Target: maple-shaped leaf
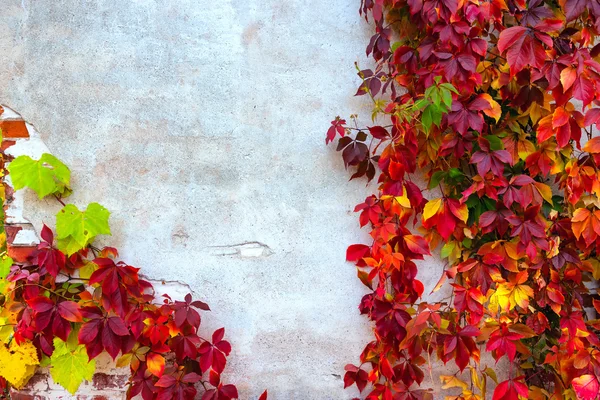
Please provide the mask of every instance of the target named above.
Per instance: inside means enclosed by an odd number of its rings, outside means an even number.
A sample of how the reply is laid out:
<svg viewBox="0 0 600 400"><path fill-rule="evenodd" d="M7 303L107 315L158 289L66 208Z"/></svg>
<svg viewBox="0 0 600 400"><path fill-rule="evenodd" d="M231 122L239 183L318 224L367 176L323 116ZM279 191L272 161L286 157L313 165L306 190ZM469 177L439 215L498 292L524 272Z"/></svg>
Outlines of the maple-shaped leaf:
<svg viewBox="0 0 600 400"><path fill-rule="evenodd" d="M216 388L207 390L202 397L201 400L228 400L237 399L239 395L236 386L231 384L226 385L220 382L220 378L218 374L211 370L209 382ZM266 394L264 392L261 396L261 398L266 398Z"/></svg>
<svg viewBox="0 0 600 400"><path fill-rule="evenodd" d="M476 152L471 156L470 163L471 163L476 165L478 174L483 177L490 170L495 176L503 176L505 164L512 164L512 158L509 152L505 150L490 150L489 147Z"/></svg>
<svg viewBox="0 0 600 400"><path fill-rule="evenodd" d="M51 229L44 224L41 234L43 241L38 245L37 260L38 265L45 268L52 277L56 278L58 272L65 268L66 258L64 253L52 247L53 241L53 234Z"/></svg>
<svg viewBox="0 0 600 400"><path fill-rule="evenodd" d="M50 154L45 153L36 161L25 155L19 156L8 165L7 169L9 170L14 189L18 190L24 187L28 187L35 191L40 199L51 194L59 194L62 196L69 194L70 172L68 168L59 160Z"/></svg>
<svg viewBox="0 0 600 400"><path fill-rule="evenodd" d="M537 138L540 143L547 141L550 137L555 137L557 143L559 148L563 148L573 139L578 145L581 137L581 128L584 123L584 116L578 111L574 110L572 104L568 103L566 107L557 107L553 113L541 119L538 124L537 133Z"/></svg>
<svg viewBox="0 0 600 400"><path fill-rule="evenodd" d="M465 224L468 219L468 209L466 204L460 202L456 199L446 198L444 199L433 199L426 204L423 211L423 226L428 229L435 228L444 240L448 241L450 237L459 223Z"/></svg>
<svg viewBox="0 0 600 400"><path fill-rule="evenodd" d="M51 329L52 333L63 340L66 340L71 331L71 326L70 322L82 322L82 316L77 303L70 301L61 301L56 303L47 297L39 296L26 301L33 311L34 309L33 319L35 323L35 327L38 332L42 332L48 327Z"/></svg>
<svg viewBox="0 0 600 400"><path fill-rule="evenodd" d="M591 211L586 208L579 208L574 211L571 221L573 233L577 239L583 238L586 246L592 245L600 234L600 210Z"/></svg>
<svg viewBox="0 0 600 400"><path fill-rule="evenodd" d="M579 400L596 400L600 394L600 384L596 376L590 374L586 374L580 376L573 379L571 383Z"/></svg>
<svg viewBox="0 0 600 400"><path fill-rule="evenodd" d="M347 388L355 383L360 393L362 392L366 386L368 381L368 373L364 370L352 364L347 364L344 368L346 372L344 376L344 388Z"/></svg>
<svg viewBox="0 0 600 400"><path fill-rule="evenodd" d="M105 349L114 360L123 346L123 340L127 338L130 333L122 319L117 316L106 316L98 307L85 307L81 309L83 315L88 321L83 324L78 334L79 343L84 344L88 355L90 359L94 358Z"/></svg>
<svg viewBox="0 0 600 400"><path fill-rule="evenodd" d="M479 351L473 338L479 336L481 333L479 329L472 325L467 325L466 327L460 328L455 335L449 336L445 339L443 347L443 356L442 360L445 362L453 357L454 357L456 364L462 372L467 366L471 357L478 358L479 356Z"/></svg>
<svg viewBox="0 0 600 400"><path fill-rule="evenodd" d="M110 212L98 203L90 203L84 212L80 211L76 206L69 204L59 211L56 217L56 228L58 243L58 248L63 251L69 256L86 247L92 242L97 235L101 234L110 235L111 233L108 223Z"/></svg>
<svg viewBox="0 0 600 400"><path fill-rule="evenodd" d="M519 237L520 242L526 246L530 244L534 238L542 239L546 237L546 225L542 217L539 213L541 207L539 206L532 206L526 209L523 216L512 215L507 217L506 219L513 227L510 235L514 237Z"/></svg>
<svg viewBox="0 0 600 400"><path fill-rule="evenodd" d="M154 376L144 367L137 370L131 379L132 383L131 387L127 391L128 398L132 398L140 394L143 400L151 400L155 398L155 394L158 390L154 384Z"/></svg>
<svg viewBox="0 0 600 400"><path fill-rule="evenodd" d="M529 391L527 385L522 381L522 377L518 377L520 378L510 379L499 383L494 391L493 400L519 400L520 396L527 399Z"/></svg>
<svg viewBox="0 0 600 400"><path fill-rule="evenodd" d="M91 381L95 370L96 364L96 360L88 360L85 347L77 343L77 332L73 331L66 342L58 338L54 338L54 346L55 350L50 358L50 373L54 381L62 386L72 394L75 394L81 383L85 380Z"/></svg>
<svg viewBox="0 0 600 400"><path fill-rule="evenodd" d="M507 61L510 67L511 76L524 69L525 66L529 65L536 68L542 68L547 58L545 47L552 48L553 44L552 38L547 34L529 27L521 26L515 26L503 30L500 34L498 42L498 49L502 54L506 52Z"/></svg>
<svg viewBox="0 0 600 400"><path fill-rule="evenodd" d="M115 264L113 260L109 258L95 258L94 263L100 267L90 275L89 282L90 285L101 284L103 295L102 300L103 307L107 310L113 310L120 316L124 318L129 306L127 299L127 293L138 297L142 295L138 283L140 281L138 275L139 268L132 267L121 262Z"/></svg>
<svg viewBox="0 0 600 400"><path fill-rule="evenodd" d="M505 353L511 363L515 358L517 350L516 342L524 337L522 334L510 331L508 325L503 324L492 333L486 346L486 350L494 352L494 358L498 361Z"/></svg>
<svg viewBox="0 0 600 400"><path fill-rule="evenodd" d="M326 140L326 144L333 141L337 133L338 134L343 138L345 134L345 130L344 126L347 122L343 119L338 118L337 116L335 120L331 121L331 125L329 129L328 130Z"/></svg>
<svg viewBox="0 0 600 400"><path fill-rule="evenodd" d="M468 101L462 101L456 100L452 103L451 112L448 113L448 123L453 126L456 130L463 135L467 134L467 129L472 129L478 132L482 132L484 124L483 113L498 120L501 112L499 104L487 94L481 94Z"/></svg>
<svg viewBox="0 0 600 400"><path fill-rule="evenodd" d="M361 227L366 225L369 221L373 224L376 224L379 220L382 210L379 204L379 200L373 195L366 198L365 202L357 205L354 210L356 212L361 211L360 218L360 223Z"/></svg>
<svg viewBox="0 0 600 400"><path fill-rule="evenodd" d="M201 319L199 313L194 309L197 308L203 310L210 310L207 304L200 301L192 301L192 297L191 294L186 294L184 302L176 301L172 306L175 311L174 316L174 321L177 326L180 327L186 322L197 329L200 325Z"/></svg>
<svg viewBox="0 0 600 400"><path fill-rule="evenodd" d="M194 386L195 383L201 381L201 376L193 372L186 374L181 370L173 375L164 375L155 383L155 387L158 388L157 400L169 400L173 399L184 400L193 400L197 392Z"/></svg>
<svg viewBox="0 0 600 400"><path fill-rule="evenodd" d="M200 367L203 372L208 371L211 366L213 370L220 374L224 370L226 363L226 357L231 351L231 346L228 341L223 340L224 334L224 328L220 328L213 333L212 338L212 343L208 342L203 342L198 351L200 354Z"/></svg>
<svg viewBox="0 0 600 400"><path fill-rule="evenodd" d="M172 339L171 347L175 353L176 356L179 361L183 361L185 357L189 357L191 359L195 358L197 354L198 348L200 344L200 338L195 334L188 334L186 335L178 335Z"/></svg>
<svg viewBox="0 0 600 400"><path fill-rule="evenodd" d="M523 309L527 309L530 300L534 295L533 289L524 283L528 280L528 271L525 270L515 275L515 276L510 282L499 284L495 292L490 299L490 308L496 308L495 304L499 305L504 311L509 311L518 306Z"/></svg>

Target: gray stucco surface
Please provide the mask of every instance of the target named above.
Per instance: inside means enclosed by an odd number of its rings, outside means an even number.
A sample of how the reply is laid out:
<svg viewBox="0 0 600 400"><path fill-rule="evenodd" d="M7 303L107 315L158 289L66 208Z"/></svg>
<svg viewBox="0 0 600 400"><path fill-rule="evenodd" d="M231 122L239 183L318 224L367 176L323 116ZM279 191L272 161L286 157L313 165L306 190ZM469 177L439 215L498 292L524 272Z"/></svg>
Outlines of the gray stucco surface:
<svg viewBox="0 0 600 400"><path fill-rule="evenodd" d="M207 330L224 326L234 349L227 369L228 380L237 384L243 399L256 397L267 387L272 399L350 399L358 393L342 389L343 366L354 361L371 338L369 326L356 310L363 292L353 266L344 262L346 245L368 240L352 210L370 191L362 181L349 182L339 155L324 145L324 134L332 117L357 112L366 118L369 114L368 104L353 97L357 83L353 62L363 60L370 29L357 13L358 1L245 0L205 1L122 0L118 1L61 1L3 0L0 12L0 101L16 110L40 132L49 149L72 168L74 193L71 201L81 207L96 200L111 210L112 237L102 242L118 247L123 258L153 279L184 282L214 310L204 318ZM27 214L34 223L54 224L55 204L30 198ZM431 289L443 267L434 261L423 264L425 283Z"/></svg>

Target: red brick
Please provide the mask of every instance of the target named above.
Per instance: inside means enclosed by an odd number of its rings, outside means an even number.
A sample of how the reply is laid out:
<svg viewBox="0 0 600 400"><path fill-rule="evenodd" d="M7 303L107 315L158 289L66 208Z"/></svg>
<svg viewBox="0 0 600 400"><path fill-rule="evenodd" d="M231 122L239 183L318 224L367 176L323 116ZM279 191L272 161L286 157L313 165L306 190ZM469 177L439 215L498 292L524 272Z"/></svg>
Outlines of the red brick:
<svg viewBox="0 0 600 400"><path fill-rule="evenodd" d="M2 134L4 138L29 138L29 133L24 120L20 119L8 119L4 120L0 120L0 129L2 130Z"/></svg>
<svg viewBox="0 0 600 400"><path fill-rule="evenodd" d="M22 227L17 225L5 225L5 230L7 237L7 242L9 243L13 243L14 239L16 236L18 232L22 230Z"/></svg>
<svg viewBox="0 0 600 400"><path fill-rule="evenodd" d="M0 151L4 152L5 151L10 147L16 143L14 140L3 140L0 147Z"/></svg>
<svg viewBox="0 0 600 400"><path fill-rule="evenodd" d="M129 377L124 375L112 375L101 373L96 373L93 377L93 386L97 389L110 389L121 388L125 387L127 381Z"/></svg>
<svg viewBox="0 0 600 400"><path fill-rule="evenodd" d="M20 392L12 390L11 391L10 395L11 400L47 400L47 397L42 395L36 394L32 394L25 392Z"/></svg>
<svg viewBox="0 0 600 400"><path fill-rule="evenodd" d="M34 246L12 246L8 245L8 255L16 262L23 263L27 261L27 257L37 248Z"/></svg>

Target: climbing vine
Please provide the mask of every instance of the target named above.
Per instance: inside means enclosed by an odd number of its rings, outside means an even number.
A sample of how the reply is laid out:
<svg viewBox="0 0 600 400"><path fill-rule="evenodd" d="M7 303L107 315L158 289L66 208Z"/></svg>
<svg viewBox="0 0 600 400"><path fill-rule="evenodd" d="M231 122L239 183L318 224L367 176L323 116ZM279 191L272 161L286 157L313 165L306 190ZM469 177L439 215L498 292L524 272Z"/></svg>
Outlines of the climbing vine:
<svg viewBox="0 0 600 400"><path fill-rule="evenodd" d="M74 394L84 380L91 380L95 370L95 358L103 352L108 353L119 367L129 367L132 373L128 383L127 398L139 396L145 400L194 399L198 388L203 389L202 400L226 400L238 398L237 388L220 380L232 348L222 327L206 337L201 335L201 313L209 310L209 305L187 294L183 301L171 299L168 295L157 297L151 284L139 275L139 269L118 260L118 251L112 247L97 248L93 243L97 235L110 235L109 211L98 203L90 203L84 211L72 204L65 204L64 200L70 193L70 170L53 155L44 154L38 161L22 155L9 163L7 168L15 190L29 187L41 198L54 197L63 207L56 216L56 232L45 225L41 231L41 242L24 264L16 264L6 254L6 241L2 235L2 258L0 265L0 376L16 389L22 388L34 374L38 366L47 366L54 381ZM267 400L266 390L259 399Z"/></svg>
<svg viewBox="0 0 600 400"><path fill-rule="evenodd" d="M369 97L373 101L372 126L361 126L356 115L347 120L336 117L327 133L327 144L336 139L345 165L354 169L353 178L377 179L377 192L356 207L361 226L368 227L373 243L350 245L346 260L356 263L359 279L370 291L361 301L359 310L374 322L374 340L366 345L358 365L346 365L345 387L354 385L370 399L433 399L426 375L434 358L455 367L456 373L441 376L442 387L449 390L447 399L473 400L486 398L488 384L494 380L493 399L600 399L600 322L595 318L600 309L595 283L600 277L600 138L592 135L600 120L600 73L598 35L600 27L600 5L595 1L553 0L362 0L360 12L376 28L365 53L376 61L373 69L357 69L361 82L356 95ZM423 284L417 279L419 262L432 251L439 252L446 265L434 292L445 289L451 295L440 301L425 301ZM482 351L491 355L492 363L482 360Z"/></svg>

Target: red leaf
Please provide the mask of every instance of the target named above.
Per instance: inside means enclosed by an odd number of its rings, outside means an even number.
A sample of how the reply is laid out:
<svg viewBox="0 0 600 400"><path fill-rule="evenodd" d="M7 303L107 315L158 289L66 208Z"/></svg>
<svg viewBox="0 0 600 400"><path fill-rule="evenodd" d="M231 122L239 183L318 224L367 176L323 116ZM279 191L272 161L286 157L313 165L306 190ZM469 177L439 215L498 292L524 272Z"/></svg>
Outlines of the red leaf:
<svg viewBox="0 0 600 400"><path fill-rule="evenodd" d="M369 253L370 249L370 247L366 245L360 244L356 244L348 247L346 254L346 260L351 262L356 261L357 261L365 256Z"/></svg>
<svg viewBox="0 0 600 400"><path fill-rule="evenodd" d="M62 318L68 321L73 322L83 322L82 316L77 303L70 301L64 301L59 303L57 308L58 312Z"/></svg>
<svg viewBox="0 0 600 400"><path fill-rule="evenodd" d="M427 242L423 237L416 235L405 235L404 240L408 249L414 253L424 255L430 255L429 246Z"/></svg>
<svg viewBox="0 0 600 400"><path fill-rule="evenodd" d="M586 374L573 379L572 384L573 388L577 395L578 399L585 400L593 400L597 399L600 392L600 385L595 375Z"/></svg>

